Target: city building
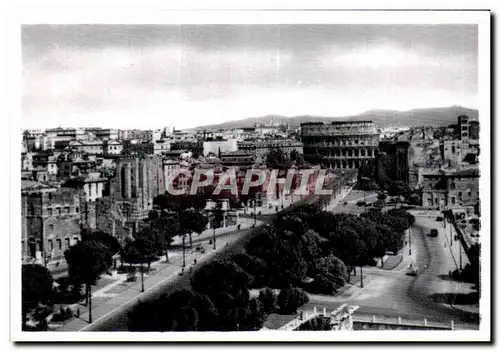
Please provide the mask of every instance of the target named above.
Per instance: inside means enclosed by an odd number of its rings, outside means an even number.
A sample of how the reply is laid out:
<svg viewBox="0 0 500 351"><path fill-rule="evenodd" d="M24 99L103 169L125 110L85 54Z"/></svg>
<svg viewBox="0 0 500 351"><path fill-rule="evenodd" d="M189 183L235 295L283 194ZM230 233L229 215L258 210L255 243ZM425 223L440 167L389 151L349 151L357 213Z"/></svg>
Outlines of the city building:
<svg viewBox="0 0 500 351"><path fill-rule="evenodd" d="M34 169L33 162L33 157L34 153L32 152L21 153L21 166L23 171L31 171Z"/></svg>
<svg viewBox="0 0 500 351"><path fill-rule="evenodd" d="M163 161L160 157L147 155L143 157L130 156L126 156L118 161L116 171L116 176L110 180L110 197L112 201L122 206L128 221L135 223L142 219L147 218L149 211L153 209L153 200L156 196L165 192L165 187Z"/></svg>
<svg viewBox="0 0 500 351"><path fill-rule="evenodd" d="M86 153L90 155L104 155L105 142L102 140L74 140L69 142L69 148L79 152Z"/></svg>
<svg viewBox="0 0 500 351"><path fill-rule="evenodd" d="M177 158L175 158L170 159L164 159L163 162L163 169L165 182L171 179L171 178L178 170L181 166L180 165L181 161Z"/></svg>
<svg viewBox="0 0 500 351"><path fill-rule="evenodd" d="M267 155L272 149L281 149L288 157L294 151L300 154L303 154L303 146L302 142L292 139L285 138L287 139L260 139L254 140L238 141L237 146L239 151L241 151L253 154L255 157L264 159Z"/></svg>
<svg viewBox="0 0 500 351"><path fill-rule="evenodd" d="M210 154L219 155L220 152L231 152L239 150L237 144L237 139L231 138L233 139L229 139L217 138L219 139L207 140L203 140L203 155L206 156Z"/></svg>
<svg viewBox="0 0 500 351"><path fill-rule="evenodd" d="M102 128L97 127L93 128L85 128L85 133L90 133L94 135L97 139L104 140L114 140L118 139L119 133L118 134L118 129L106 128Z"/></svg>
<svg viewBox="0 0 500 351"><path fill-rule="evenodd" d="M353 121L351 122L335 122L327 123L317 122L301 123L301 139L304 145L304 158L310 161L317 160L319 156L323 161L329 161L332 167L337 168L359 168L362 164L375 159L375 152L379 143L379 134L373 122L369 121Z"/></svg>
<svg viewBox="0 0 500 351"><path fill-rule="evenodd" d="M170 145L170 150L174 151L177 150L183 150L192 152L194 158L195 157L196 158L202 155L203 155L203 141L192 141L187 140L183 141L179 141L171 142Z"/></svg>
<svg viewBox="0 0 500 351"><path fill-rule="evenodd" d="M380 139L387 139L387 140L395 138L398 134L406 132L407 132L411 129L408 127L398 127L393 126L389 127L381 128L379 132L380 132Z"/></svg>
<svg viewBox="0 0 500 351"><path fill-rule="evenodd" d="M470 122L469 120L469 138L473 140L478 140L479 138L479 121L475 120L471 120Z"/></svg>
<svg viewBox="0 0 500 351"><path fill-rule="evenodd" d="M271 122L272 123L257 123L253 126L255 126L255 132L256 134L261 136L278 134L279 133L286 132L289 128L288 124L283 124Z"/></svg>
<svg viewBox="0 0 500 351"><path fill-rule="evenodd" d="M170 142L166 139L158 139L154 141L153 151L154 155L160 155L170 150Z"/></svg>
<svg viewBox="0 0 500 351"><path fill-rule="evenodd" d="M118 139L123 140L132 140L151 141L153 138L153 131L149 130L148 130L129 129L131 130L119 130L118 133Z"/></svg>
<svg viewBox="0 0 500 351"><path fill-rule="evenodd" d="M69 152L63 153L58 157L57 161L57 165L58 177L63 179L68 178L75 177L95 171L97 166L97 160L95 157L91 157L80 152L77 151L73 152Z"/></svg>
<svg viewBox="0 0 500 351"><path fill-rule="evenodd" d="M402 181L406 183L410 183L410 170L409 153L410 143L405 141L380 141L376 156L376 165L377 179L382 180L386 177L394 181Z"/></svg>
<svg viewBox="0 0 500 351"><path fill-rule="evenodd" d="M81 230L80 221L81 217L80 210L80 199L81 195L78 191L68 188L56 188L46 184L32 181L22 181L21 185L22 223L22 252L23 258L35 259L40 263L46 263L51 260L63 260L63 252L80 240Z"/></svg>
<svg viewBox="0 0 500 351"><path fill-rule="evenodd" d="M479 202L479 170L476 168L473 169L449 170L442 169L436 170L424 170L421 174L422 206L441 210L459 207L477 206Z"/></svg>
<svg viewBox="0 0 500 351"><path fill-rule="evenodd" d="M249 168L255 163L256 159L255 154L244 151L234 151L232 152L227 152L221 153L220 158L220 162L222 166L228 167Z"/></svg>
<svg viewBox="0 0 500 351"><path fill-rule="evenodd" d="M121 141L112 139L104 143L104 155L119 155L122 153L123 149L123 144Z"/></svg>
<svg viewBox="0 0 500 351"><path fill-rule="evenodd" d="M64 187L69 187L73 188L77 190L82 190L84 195L85 202L94 202L98 199L103 197L103 192L108 180L102 177L99 172L91 172L80 178L74 179L66 183Z"/></svg>
<svg viewBox="0 0 500 351"><path fill-rule="evenodd" d="M154 153L154 145L152 142L148 141L143 141L137 140L133 139L135 140L123 140L123 152L129 154L138 154L153 155Z"/></svg>

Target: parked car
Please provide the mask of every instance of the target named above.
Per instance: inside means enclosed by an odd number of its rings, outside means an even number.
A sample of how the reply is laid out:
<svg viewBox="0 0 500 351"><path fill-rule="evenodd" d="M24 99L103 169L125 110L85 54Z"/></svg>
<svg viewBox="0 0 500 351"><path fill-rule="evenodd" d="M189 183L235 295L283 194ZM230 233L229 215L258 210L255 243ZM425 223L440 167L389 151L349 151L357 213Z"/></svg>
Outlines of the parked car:
<svg viewBox="0 0 500 351"><path fill-rule="evenodd" d="M406 267L405 272L406 275L411 276L417 276L419 271L418 267L413 261L411 264Z"/></svg>
<svg viewBox="0 0 500 351"><path fill-rule="evenodd" d="M199 252L203 254L206 252L205 248L201 246L198 246L195 248L196 252Z"/></svg>
<svg viewBox="0 0 500 351"><path fill-rule="evenodd" d="M443 217L439 216L436 218L436 221L441 222L439 221L443 221Z"/></svg>
<svg viewBox="0 0 500 351"><path fill-rule="evenodd" d="M437 237L439 233L437 229L431 229L429 236L432 237Z"/></svg>
<svg viewBox="0 0 500 351"><path fill-rule="evenodd" d="M135 282L137 279L136 273L135 272L132 272L128 273L126 280L128 282Z"/></svg>

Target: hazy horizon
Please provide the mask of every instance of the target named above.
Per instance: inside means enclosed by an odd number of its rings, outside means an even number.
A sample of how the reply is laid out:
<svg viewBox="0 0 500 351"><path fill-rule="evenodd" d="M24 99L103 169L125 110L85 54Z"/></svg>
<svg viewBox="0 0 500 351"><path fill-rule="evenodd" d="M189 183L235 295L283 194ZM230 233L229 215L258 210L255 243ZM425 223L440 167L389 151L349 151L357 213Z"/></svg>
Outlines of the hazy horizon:
<svg viewBox="0 0 500 351"><path fill-rule="evenodd" d="M91 126L150 129L169 126L183 129L269 115L288 117L307 115L322 117L346 117L372 110L404 110L457 106L477 109L478 43L477 25L456 25L142 25L23 25L22 30L23 70L23 128L37 128Z"/></svg>

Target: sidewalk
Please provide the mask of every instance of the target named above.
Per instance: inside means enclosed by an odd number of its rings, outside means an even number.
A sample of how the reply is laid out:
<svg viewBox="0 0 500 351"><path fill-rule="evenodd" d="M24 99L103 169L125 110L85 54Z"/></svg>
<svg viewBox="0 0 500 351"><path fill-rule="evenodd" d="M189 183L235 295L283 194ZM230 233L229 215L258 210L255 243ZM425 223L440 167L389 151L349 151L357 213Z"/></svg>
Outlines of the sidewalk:
<svg viewBox="0 0 500 351"><path fill-rule="evenodd" d="M152 272L144 274L144 282L145 292L141 294L141 278L139 273L135 282L127 282L126 279L127 274L116 274L114 278L115 281L96 291L92 291L92 307L93 323L104 320L106 317L140 299L145 299L148 294L154 294L156 289L179 276L182 270L182 252L176 251L169 251L169 263L166 262L164 258L151 264ZM197 259L197 266L209 259L228 245L241 237L239 232L233 230L222 237L217 238L216 245L217 247L215 251L212 245L208 245L208 241L201 244L205 249L206 253L202 254L192 250L186 250L186 263L185 274L189 274L190 271L195 265L193 260ZM79 303L72 305L74 309L79 308L81 313L79 318L73 318L63 324L52 323L50 326L52 330L61 331L79 331L84 330L91 326L88 322L89 316L87 307L81 305ZM262 224L258 220L257 225Z"/></svg>
<svg viewBox="0 0 500 351"><path fill-rule="evenodd" d="M453 262L455 269L459 269L465 267L469 262L468 258L462 245L459 239L455 240L457 233L453 225L445 219L446 223L446 229L444 226L444 222L436 222L437 224L441 223L441 227L437 227L439 233L439 237L441 242L446 249L447 254L449 255Z"/></svg>
<svg viewBox="0 0 500 351"><path fill-rule="evenodd" d="M206 240L207 241L213 238L213 229L208 229L199 234L193 232L192 237L193 244L202 241ZM215 237L220 236L229 233L233 232L237 232L237 224L232 226L228 226L223 228L217 228L215 231ZM254 220L249 218L239 218L239 223L241 226L240 230L250 228L254 224ZM182 245L182 236L176 236L171 244L173 246ZM186 236L185 243L187 247L189 244L189 236Z"/></svg>
<svg viewBox="0 0 500 351"><path fill-rule="evenodd" d="M433 218L428 218L420 217L416 220L429 231L433 228L437 229L439 233L437 238L429 238L429 245L433 245L431 239L435 239L435 248L439 249L440 255L434 259L439 261L440 272L436 272L436 276L429 292L440 295L443 299L452 298L457 299L478 292L471 288L473 284L455 280L448 277L448 273L457 269L460 267L460 253L462 257L462 268L469 262L459 240L455 240L455 230L448 222L444 229L444 222L438 222ZM451 308L468 312L479 313L479 303L467 304L457 304L455 300L451 300L447 302L443 300L443 304ZM450 229L451 231L451 246L450 243ZM429 234L424 231L424 235Z"/></svg>

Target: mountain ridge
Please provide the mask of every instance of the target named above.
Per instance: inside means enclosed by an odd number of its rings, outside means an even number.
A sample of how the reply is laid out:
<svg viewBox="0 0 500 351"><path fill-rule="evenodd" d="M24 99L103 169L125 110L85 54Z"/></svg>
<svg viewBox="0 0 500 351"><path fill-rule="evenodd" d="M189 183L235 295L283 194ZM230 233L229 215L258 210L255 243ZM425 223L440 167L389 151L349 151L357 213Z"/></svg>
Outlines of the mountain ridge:
<svg viewBox="0 0 500 351"><path fill-rule="evenodd" d="M306 122L324 122L341 121L364 120L370 120L374 122L376 126L382 128L392 126L396 127L429 125L430 126L440 126L444 125L455 124L458 116L464 114L473 120L478 120L478 110L455 105L447 107L434 107L413 109L405 111L382 109L369 110L356 115L341 117L332 117L308 115L301 115L289 117L280 115L272 114L259 117L249 117L239 120L233 120L217 124L200 126L193 128L197 130L204 129L224 129L252 127L257 123L277 123L288 124L294 127Z"/></svg>

